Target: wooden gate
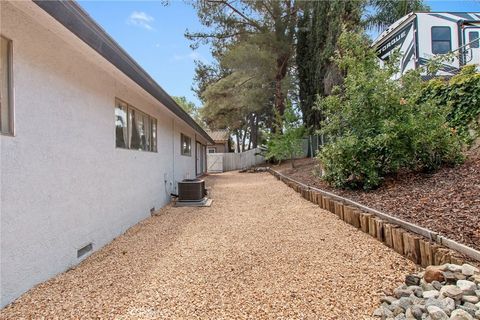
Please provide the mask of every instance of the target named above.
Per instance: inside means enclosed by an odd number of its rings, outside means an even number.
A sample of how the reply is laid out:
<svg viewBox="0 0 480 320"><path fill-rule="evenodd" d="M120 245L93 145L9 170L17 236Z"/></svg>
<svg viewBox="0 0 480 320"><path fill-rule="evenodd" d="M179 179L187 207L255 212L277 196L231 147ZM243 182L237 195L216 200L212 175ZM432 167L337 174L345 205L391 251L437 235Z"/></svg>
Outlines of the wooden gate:
<svg viewBox="0 0 480 320"><path fill-rule="evenodd" d="M236 170L246 169L251 167L265 162L264 157L260 155L260 148L250 150L240 153L207 153L207 168L208 172L220 172Z"/></svg>
<svg viewBox="0 0 480 320"><path fill-rule="evenodd" d="M208 153L207 156L207 172L216 173L225 171L223 169L223 153Z"/></svg>

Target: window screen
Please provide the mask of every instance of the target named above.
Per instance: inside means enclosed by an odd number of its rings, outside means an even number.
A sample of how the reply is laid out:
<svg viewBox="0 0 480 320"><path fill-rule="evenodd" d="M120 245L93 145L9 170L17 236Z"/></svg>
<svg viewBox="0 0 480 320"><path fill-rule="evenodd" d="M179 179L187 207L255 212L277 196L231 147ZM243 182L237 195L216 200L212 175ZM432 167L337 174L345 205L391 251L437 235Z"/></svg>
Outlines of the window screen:
<svg viewBox="0 0 480 320"><path fill-rule="evenodd" d="M11 67L11 41L3 37L0 37L0 132L6 134L13 134L12 109L12 98L11 94L12 90L12 85L11 81L12 77L11 72L12 72Z"/></svg>
<svg viewBox="0 0 480 320"><path fill-rule="evenodd" d="M479 32L477 31L470 31L469 33L469 37L468 41L470 44L470 48L479 48Z"/></svg>
<svg viewBox="0 0 480 320"><path fill-rule="evenodd" d="M436 27L432 27L431 31L432 47L432 53L435 54L443 54L447 53L451 51L451 31L450 27L447 27L440 26Z"/></svg>

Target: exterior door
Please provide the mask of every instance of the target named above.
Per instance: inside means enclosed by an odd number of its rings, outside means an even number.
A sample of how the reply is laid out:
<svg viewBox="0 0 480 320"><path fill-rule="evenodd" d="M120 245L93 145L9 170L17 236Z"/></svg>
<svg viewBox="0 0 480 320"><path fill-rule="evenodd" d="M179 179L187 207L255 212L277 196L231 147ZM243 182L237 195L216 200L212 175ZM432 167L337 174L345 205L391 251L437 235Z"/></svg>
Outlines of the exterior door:
<svg viewBox="0 0 480 320"><path fill-rule="evenodd" d="M464 39L463 44L467 44L465 48L465 63L466 65L470 64L474 64L479 65L480 63L480 26L469 26L464 28L463 33Z"/></svg>
<svg viewBox="0 0 480 320"><path fill-rule="evenodd" d="M197 142L196 143L196 175L199 176L205 173L205 148L201 143Z"/></svg>

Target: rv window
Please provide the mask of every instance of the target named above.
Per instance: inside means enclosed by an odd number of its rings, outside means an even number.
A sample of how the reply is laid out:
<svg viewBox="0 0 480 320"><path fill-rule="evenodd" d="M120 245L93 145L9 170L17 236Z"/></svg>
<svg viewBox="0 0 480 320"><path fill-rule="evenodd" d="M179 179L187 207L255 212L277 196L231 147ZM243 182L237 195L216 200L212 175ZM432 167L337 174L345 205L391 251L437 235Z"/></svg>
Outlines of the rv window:
<svg viewBox="0 0 480 320"><path fill-rule="evenodd" d="M11 135L13 135L13 131L12 92L12 75L11 60L12 58L11 41L3 37L0 37L0 133Z"/></svg>
<svg viewBox="0 0 480 320"><path fill-rule="evenodd" d="M191 138L183 134L181 134L181 153L182 155L191 156Z"/></svg>
<svg viewBox="0 0 480 320"><path fill-rule="evenodd" d="M443 54L447 53L451 51L451 31L450 27L441 26L431 27L432 50L432 54Z"/></svg>
<svg viewBox="0 0 480 320"><path fill-rule="evenodd" d="M469 38L470 48L479 48L479 32L477 31L472 31L470 32L469 33Z"/></svg>

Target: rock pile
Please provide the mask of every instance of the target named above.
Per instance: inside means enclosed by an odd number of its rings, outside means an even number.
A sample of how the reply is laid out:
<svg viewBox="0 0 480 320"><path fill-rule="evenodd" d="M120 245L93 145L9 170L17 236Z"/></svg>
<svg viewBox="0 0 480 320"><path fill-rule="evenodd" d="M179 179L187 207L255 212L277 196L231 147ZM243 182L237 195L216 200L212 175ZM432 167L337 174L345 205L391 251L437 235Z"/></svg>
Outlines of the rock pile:
<svg viewBox="0 0 480 320"><path fill-rule="evenodd" d="M405 284L395 289L391 295L387 295L381 298L381 306L375 310L373 315L384 320L469 320L480 319L480 273L478 268L468 264L461 265L446 264L439 266L430 266L423 272L406 276Z"/></svg>

